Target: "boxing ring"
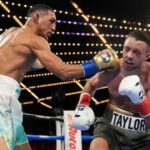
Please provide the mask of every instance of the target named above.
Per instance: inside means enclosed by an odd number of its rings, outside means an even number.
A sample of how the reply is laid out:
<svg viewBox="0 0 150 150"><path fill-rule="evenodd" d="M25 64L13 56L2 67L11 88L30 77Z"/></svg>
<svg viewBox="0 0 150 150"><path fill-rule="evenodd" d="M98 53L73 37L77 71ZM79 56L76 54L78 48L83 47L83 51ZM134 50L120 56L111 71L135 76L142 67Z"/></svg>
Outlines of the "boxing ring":
<svg viewBox="0 0 150 150"><path fill-rule="evenodd" d="M39 135L27 134L27 137L29 141L56 141L56 150L66 150L70 148L75 149L77 146L78 148L78 150L82 150L82 141L90 141L92 138L92 136L88 135L82 135L81 131L74 129L71 124L71 120L73 113L73 111L64 111L64 115L63 117L61 116L52 117L50 116L36 115L34 114L24 113L24 117L32 119L39 119L51 121L55 121L56 129L56 135L48 136L50 135ZM67 117L68 115L69 117L69 118Z"/></svg>

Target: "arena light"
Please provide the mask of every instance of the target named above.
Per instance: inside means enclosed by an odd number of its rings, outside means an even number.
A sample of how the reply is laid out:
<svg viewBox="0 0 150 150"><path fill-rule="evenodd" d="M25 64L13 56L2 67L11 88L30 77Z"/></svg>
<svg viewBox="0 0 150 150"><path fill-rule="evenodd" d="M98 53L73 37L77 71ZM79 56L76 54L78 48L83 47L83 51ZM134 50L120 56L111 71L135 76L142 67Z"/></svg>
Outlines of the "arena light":
<svg viewBox="0 0 150 150"><path fill-rule="evenodd" d="M93 99L96 105L97 105L108 102L109 100L109 99L98 101L93 97L92 99ZM65 93L65 96L70 96L77 95L82 93L82 91L77 91L75 92ZM53 97L43 97L45 98L40 98L38 101L40 104L41 102L44 103L43 101L50 100L52 100ZM22 103L24 105L34 104L33 103L35 102L31 101L27 101ZM101 90L109 87L106 86L98 89L96 90ZM49 106L49 105L48 104L48 106Z"/></svg>
<svg viewBox="0 0 150 150"><path fill-rule="evenodd" d="M109 18L105 17L97 16L90 15L86 15L87 17L95 20L99 20L115 22L117 21L116 18L112 18L108 17ZM67 15L74 15L80 17L78 16L82 16L78 13L77 13L61 10L54 10L54 12ZM9 4L13 6L16 6L21 7L21 6L25 8L28 7L33 7L26 4L24 4L13 2L11 2L11 3L7 1L5 1L5 4ZM126 20L122 20L122 23L125 24L130 24L131 26L131 24L135 25L135 24L139 26L143 25L142 24L141 22L131 22ZM83 11L79 8L78 8L81 13ZM76 6L77 8L77 5Z"/></svg>
<svg viewBox="0 0 150 150"><path fill-rule="evenodd" d="M31 101L26 101L28 102L22 102L22 106L23 105L33 104L35 102Z"/></svg>
<svg viewBox="0 0 150 150"><path fill-rule="evenodd" d="M8 13L10 13L10 9L0 0L0 6Z"/></svg>
<svg viewBox="0 0 150 150"><path fill-rule="evenodd" d="M101 35L99 31L96 27L96 23L95 25L91 24L89 24L89 25L94 32L96 33L97 37L99 37L99 38L104 44L108 49L112 47L107 43L107 42L105 38ZM82 18L87 22L89 22L89 18L85 15L81 9L81 8L78 7L77 3L76 3L72 1L71 2L72 6L76 9L77 12L81 14ZM103 21L104 20L107 18L103 17ZM105 24L104 27L107 27Z"/></svg>
<svg viewBox="0 0 150 150"><path fill-rule="evenodd" d="M13 18L22 28L23 24L19 19L20 18L17 18L14 14Z"/></svg>
<svg viewBox="0 0 150 150"><path fill-rule="evenodd" d="M39 102L40 104L50 109L52 109L52 106L49 105L43 102Z"/></svg>
<svg viewBox="0 0 150 150"><path fill-rule="evenodd" d="M37 74L25 75L24 78L34 78L39 77L52 76L54 74L52 73L39 73L41 74Z"/></svg>
<svg viewBox="0 0 150 150"><path fill-rule="evenodd" d="M73 84L74 82L72 79L71 81L67 81L59 82L51 83L39 85L34 85L36 86L32 85L34 86L29 86L28 89L25 85L21 86L24 87L20 89L23 90L28 90L30 94L31 90L36 89L48 87L58 86L62 85ZM79 80L76 81L80 82L84 82L88 80L89 79L83 79ZM39 98L38 97L33 95L38 101Z"/></svg>
<svg viewBox="0 0 150 150"><path fill-rule="evenodd" d="M57 34L57 32L54 34L60 35L65 35L78 36L93 36L97 37L97 34L95 33L90 33L86 32L88 33L78 32L67 32L61 31L63 32L59 32L59 34ZM121 38L121 37L125 38L128 36L126 35L122 35L124 36L117 34L100 34L104 37L117 37ZM78 45L78 44L77 43L77 45Z"/></svg>
<svg viewBox="0 0 150 150"><path fill-rule="evenodd" d="M124 26L111 25L107 24L96 24L95 22L95 24L84 22L80 22L68 20L57 20L57 23L70 24L76 25L91 26L93 25L97 27L97 26L107 28L115 28L116 30L116 28L120 29L124 30L123 29L127 30L131 30L136 28L136 30L141 30L145 31L148 29L144 28L140 28L142 27L138 28L138 27ZM19 19L23 19L27 20L27 19L26 15L25 17L23 16L19 16ZM0 16L4 17L8 17L9 16L7 16L3 14ZM86 20L88 19L84 16L86 15L82 15L82 18L83 16ZM58 30L55 34L59 35L59 34ZM80 33L76 34L79 35L80 35ZM92 35L93 36L94 36L93 32ZM10 18L10 15L9 17Z"/></svg>
<svg viewBox="0 0 150 150"><path fill-rule="evenodd" d="M10 9L0 0L0 6L8 13L10 13ZM24 26L23 25L19 19L14 15L13 18L20 26ZM9 16L7 15L8 18L10 18L10 14ZM12 4L14 4L13 2ZM3 17L3 16L2 15L2 17Z"/></svg>

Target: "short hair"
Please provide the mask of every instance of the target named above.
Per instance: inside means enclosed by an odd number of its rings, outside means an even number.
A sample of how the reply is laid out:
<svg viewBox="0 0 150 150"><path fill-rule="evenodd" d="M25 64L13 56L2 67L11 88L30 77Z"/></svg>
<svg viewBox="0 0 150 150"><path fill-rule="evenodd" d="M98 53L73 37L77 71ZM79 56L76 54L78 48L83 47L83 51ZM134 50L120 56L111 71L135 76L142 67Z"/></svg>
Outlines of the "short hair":
<svg viewBox="0 0 150 150"><path fill-rule="evenodd" d="M50 10L50 11L54 12L54 9L47 5L41 4L37 4L33 6L28 10L27 15L27 17L31 17L31 15L35 12L39 10L46 11Z"/></svg>
<svg viewBox="0 0 150 150"><path fill-rule="evenodd" d="M129 33L128 36L129 37L133 37L137 40L143 41L144 42L148 45L147 50L147 52L150 52L150 36L147 32L141 31L133 31Z"/></svg>

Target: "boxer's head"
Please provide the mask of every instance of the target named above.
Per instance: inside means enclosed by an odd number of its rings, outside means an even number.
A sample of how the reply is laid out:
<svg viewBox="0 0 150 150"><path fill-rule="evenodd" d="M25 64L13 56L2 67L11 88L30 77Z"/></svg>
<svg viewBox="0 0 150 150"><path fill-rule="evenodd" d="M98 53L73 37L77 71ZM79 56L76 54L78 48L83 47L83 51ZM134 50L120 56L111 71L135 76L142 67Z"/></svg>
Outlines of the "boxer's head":
<svg viewBox="0 0 150 150"><path fill-rule="evenodd" d="M27 14L29 20L31 19L33 23L36 27L36 33L45 38L48 39L55 30L56 26L56 17L53 9L50 7L46 5L40 4L36 4L38 5L35 5L27 11L29 12Z"/></svg>
<svg viewBox="0 0 150 150"><path fill-rule="evenodd" d="M148 57L150 53L150 37L146 32L140 31L134 31L130 33L129 34L127 38L124 43L123 52L123 65L125 69L129 70L133 70L139 67Z"/></svg>

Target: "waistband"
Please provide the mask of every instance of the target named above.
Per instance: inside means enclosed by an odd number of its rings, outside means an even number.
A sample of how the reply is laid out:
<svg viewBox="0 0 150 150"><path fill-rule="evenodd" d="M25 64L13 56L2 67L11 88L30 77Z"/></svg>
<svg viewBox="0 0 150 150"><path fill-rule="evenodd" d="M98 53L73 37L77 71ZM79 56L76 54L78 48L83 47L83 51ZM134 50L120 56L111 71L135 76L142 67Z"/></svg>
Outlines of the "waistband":
<svg viewBox="0 0 150 150"><path fill-rule="evenodd" d="M106 109L103 115L104 120L111 125L118 128L118 127L123 129L132 131L145 132L148 128L148 127L144 119L144 118L141 117L140 114L136 113L132 113L125 110L123 110L115 106L116 105L109 104Z"/></svg>
<svg viewBox="0 0 150 150"><path fill-rule="evenodd" d="M133 113L122 109L117 107L117 106L114 105L110 103L107 105L107 108L117 112L121 113L125 115L132 116L139 116L139 117L141 116L137 113Z"/></svg>
<svg viewBox="0 0 150 150"><path fill-rule="evenodd" d="M14 79L8 76L2 75L0 73L0 92L9 94L13 95L12 94L18 98L20 95L20 86L18 82Z"/></svg>

